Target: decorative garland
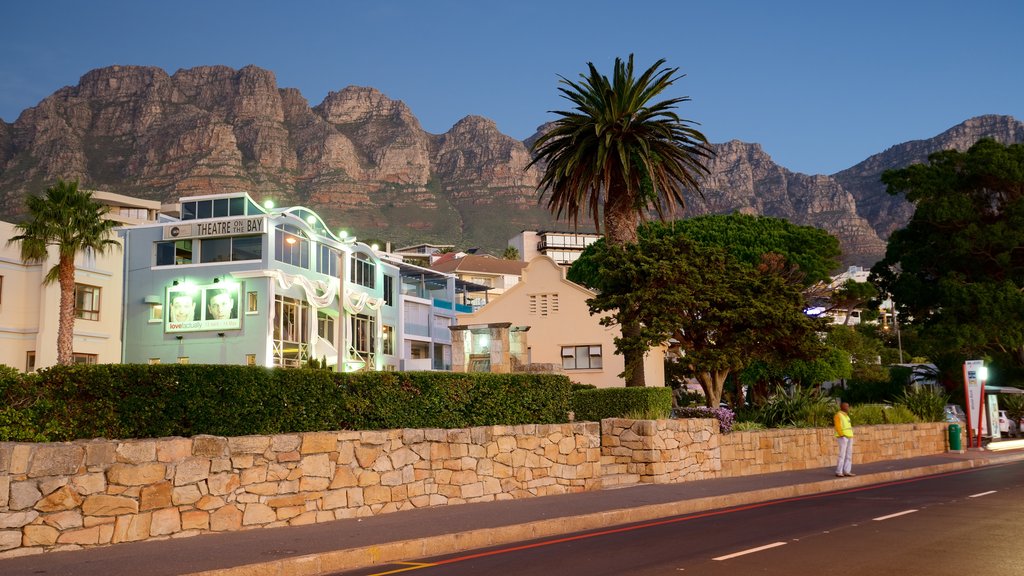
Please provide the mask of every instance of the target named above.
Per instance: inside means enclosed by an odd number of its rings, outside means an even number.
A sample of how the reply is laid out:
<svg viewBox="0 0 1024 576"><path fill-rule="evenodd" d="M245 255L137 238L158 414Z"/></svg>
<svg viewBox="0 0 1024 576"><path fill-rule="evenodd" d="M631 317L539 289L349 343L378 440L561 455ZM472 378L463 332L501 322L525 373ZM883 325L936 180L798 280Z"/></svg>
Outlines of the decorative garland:
<svg viewBox="0 0 1024 576"><path fill-rule="evenodd" d="M317 308L326 308L332 304L338 291L336 282L338 280L334 279L329 283L318 280L311 280L305 276L288 274L281 271L277 270L276 275L279 286L284 289L288 289L297 284L303 288L307 302Z"/></svg>
<svg viewBox="0 0 1024 576"><path fill-rule="evenodd" d="M383 298L372 298L367 294L362 292L358 292L347 289L345 291L343 302L345 310L352 314L361 314L365 307L375 311L379 310L383 302Z"/></svg>

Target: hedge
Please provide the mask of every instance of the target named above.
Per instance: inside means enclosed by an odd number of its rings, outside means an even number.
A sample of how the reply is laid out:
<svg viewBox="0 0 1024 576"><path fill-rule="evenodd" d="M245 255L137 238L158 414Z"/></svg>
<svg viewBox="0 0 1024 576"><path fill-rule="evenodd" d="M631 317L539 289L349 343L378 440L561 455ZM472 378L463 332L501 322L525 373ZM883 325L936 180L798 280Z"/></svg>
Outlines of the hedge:
<svg viewBox="0 0 1024 576"><path fill-rule="evenodd" d="M452 428L486 425L542 424L564 422L570 408L572 383L563 375L424 372L366 372L345 374L319 370L210 365L148 365L114 364L51 367L31 376L0 369L0 440L59 441L87 438L144 438L206 434L232 436L345 429Z"/></svg>
<svg viewBox="0 0 1024 576"><path fill-rule="evenodd" d="M665 418L670 414L672 407L672 390L668 387L629 387L623 388L583 389L574 391L572 397L572 407L577 421L598 421L605 418L619 418L627 416L636 416Z"/></svg>

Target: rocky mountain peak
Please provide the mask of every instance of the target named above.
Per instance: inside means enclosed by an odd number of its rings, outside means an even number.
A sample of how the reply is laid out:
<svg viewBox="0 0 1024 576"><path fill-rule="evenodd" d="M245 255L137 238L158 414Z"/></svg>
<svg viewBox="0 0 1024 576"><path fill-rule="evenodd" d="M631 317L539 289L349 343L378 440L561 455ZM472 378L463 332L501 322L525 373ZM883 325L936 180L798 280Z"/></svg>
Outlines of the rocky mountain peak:
<svg viewBox="0 0 1024 576"><path fill-rule="evenodd" d="M325 98L321 104L313 109L331 124L353 124L374 121L398 121L419 127L419 123L405 103L397 100L392 100L375 88L365 87L349 86L338 92L330 92Z"/></svg>

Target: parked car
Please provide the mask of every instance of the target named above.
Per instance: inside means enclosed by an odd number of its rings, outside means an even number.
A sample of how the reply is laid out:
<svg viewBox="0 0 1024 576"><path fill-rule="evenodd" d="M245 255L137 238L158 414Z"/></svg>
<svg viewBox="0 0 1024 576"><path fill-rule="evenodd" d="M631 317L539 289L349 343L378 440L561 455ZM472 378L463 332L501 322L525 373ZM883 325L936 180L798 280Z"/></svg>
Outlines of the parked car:
<svg viewBox="0 0 1024 576"><path fill-rule="evenodd" d="M1019 433L1019 426L1013 419L1009 417L1006 410L999 410L999 422L1000 434L1009 437L1017 437Z"/></svg>

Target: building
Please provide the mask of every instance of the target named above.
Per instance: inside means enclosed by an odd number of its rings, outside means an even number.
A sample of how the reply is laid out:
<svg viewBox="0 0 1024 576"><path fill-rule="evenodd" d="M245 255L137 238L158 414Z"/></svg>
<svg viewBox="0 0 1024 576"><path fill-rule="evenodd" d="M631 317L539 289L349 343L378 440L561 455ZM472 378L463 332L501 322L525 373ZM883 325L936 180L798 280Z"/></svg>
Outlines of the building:
<svg viewBox="0 0 1024 576"><path fill-rule="evenodd" d="M476 312L458 315L458 325L453 328L453 371L546 371L563 373L576 382L602 387L623 386L624 359L615 353L614 339L619 333L619 328L600 325L600 317L590 315L586 300L594 296L593 292L564 278L566 270L549 257L537 256L522 270L522 280ZM664 348L650 350L645 359L645 374L647 383L652 386L664 386Z"/></svg>
<svg viewBox="0 0 1024 576"><path fill-rule="evenodd" d="M538 255L548 256L559 264L567 266L576 261L586 247L594 243L602 237L600 234L592 233L537 231L523 231L508 241L508 245L516 249L525 263L531 261Z"/></svg>
<svg viewBox="0 0 1024 576"><path fill-rule="evenodd" d="M123 362L130 363L200 363L298 367L315 358L340 371L378 370L398 364L393 336L384 330L399 321L394 280L398 269L380 260L370 247L330 231L318 215L305 207L271 208L261 207L244 192L182 198L177 209L180 219L122 229L125 257L123 318L124 326Z"/></svg>
<svg viewBox="0 0 1024 576"><path fill-rule="evenodd" d="M21 261L20 244L1 242L0 248L0 363L28 372L57 364L56 342L59 323L60 289L57 283L43 285L44 276L58 262L55 250L51 249L51 257L41 264L26 264ZM76 363L117 363L121 361L121 309L123 281L123 251L120 245L100 255L87 251L76 255L75 325L73 331L73 358ZM101 191L92 191L92 198L111 209L105 217L128 225L151 223L156 219L160 203ZM0 221L0 236L8 240L18 234L13 224Z"/></svg>
<svg viewBox="0 0 1024 576"><path fill-rule="evenodd" d="M448 253L435 260L429 269L439 272L455 275L460 281L487 288L487 292L477 292L467 303L477 309L486 304L489 298L500 295L514 286L519 282L522 271L526 265L524 261L500 259L489 255L463 254Z"/></svg>
<svg viewBox="0 0 1024 576"><path fill-rule="evenodd" d="M390 244L385 248L393 258L416 265L425 267L429 267L432 261L443 254L454 251L454 245L436 245L426 243L403 247L392 250Z"/></svg>

